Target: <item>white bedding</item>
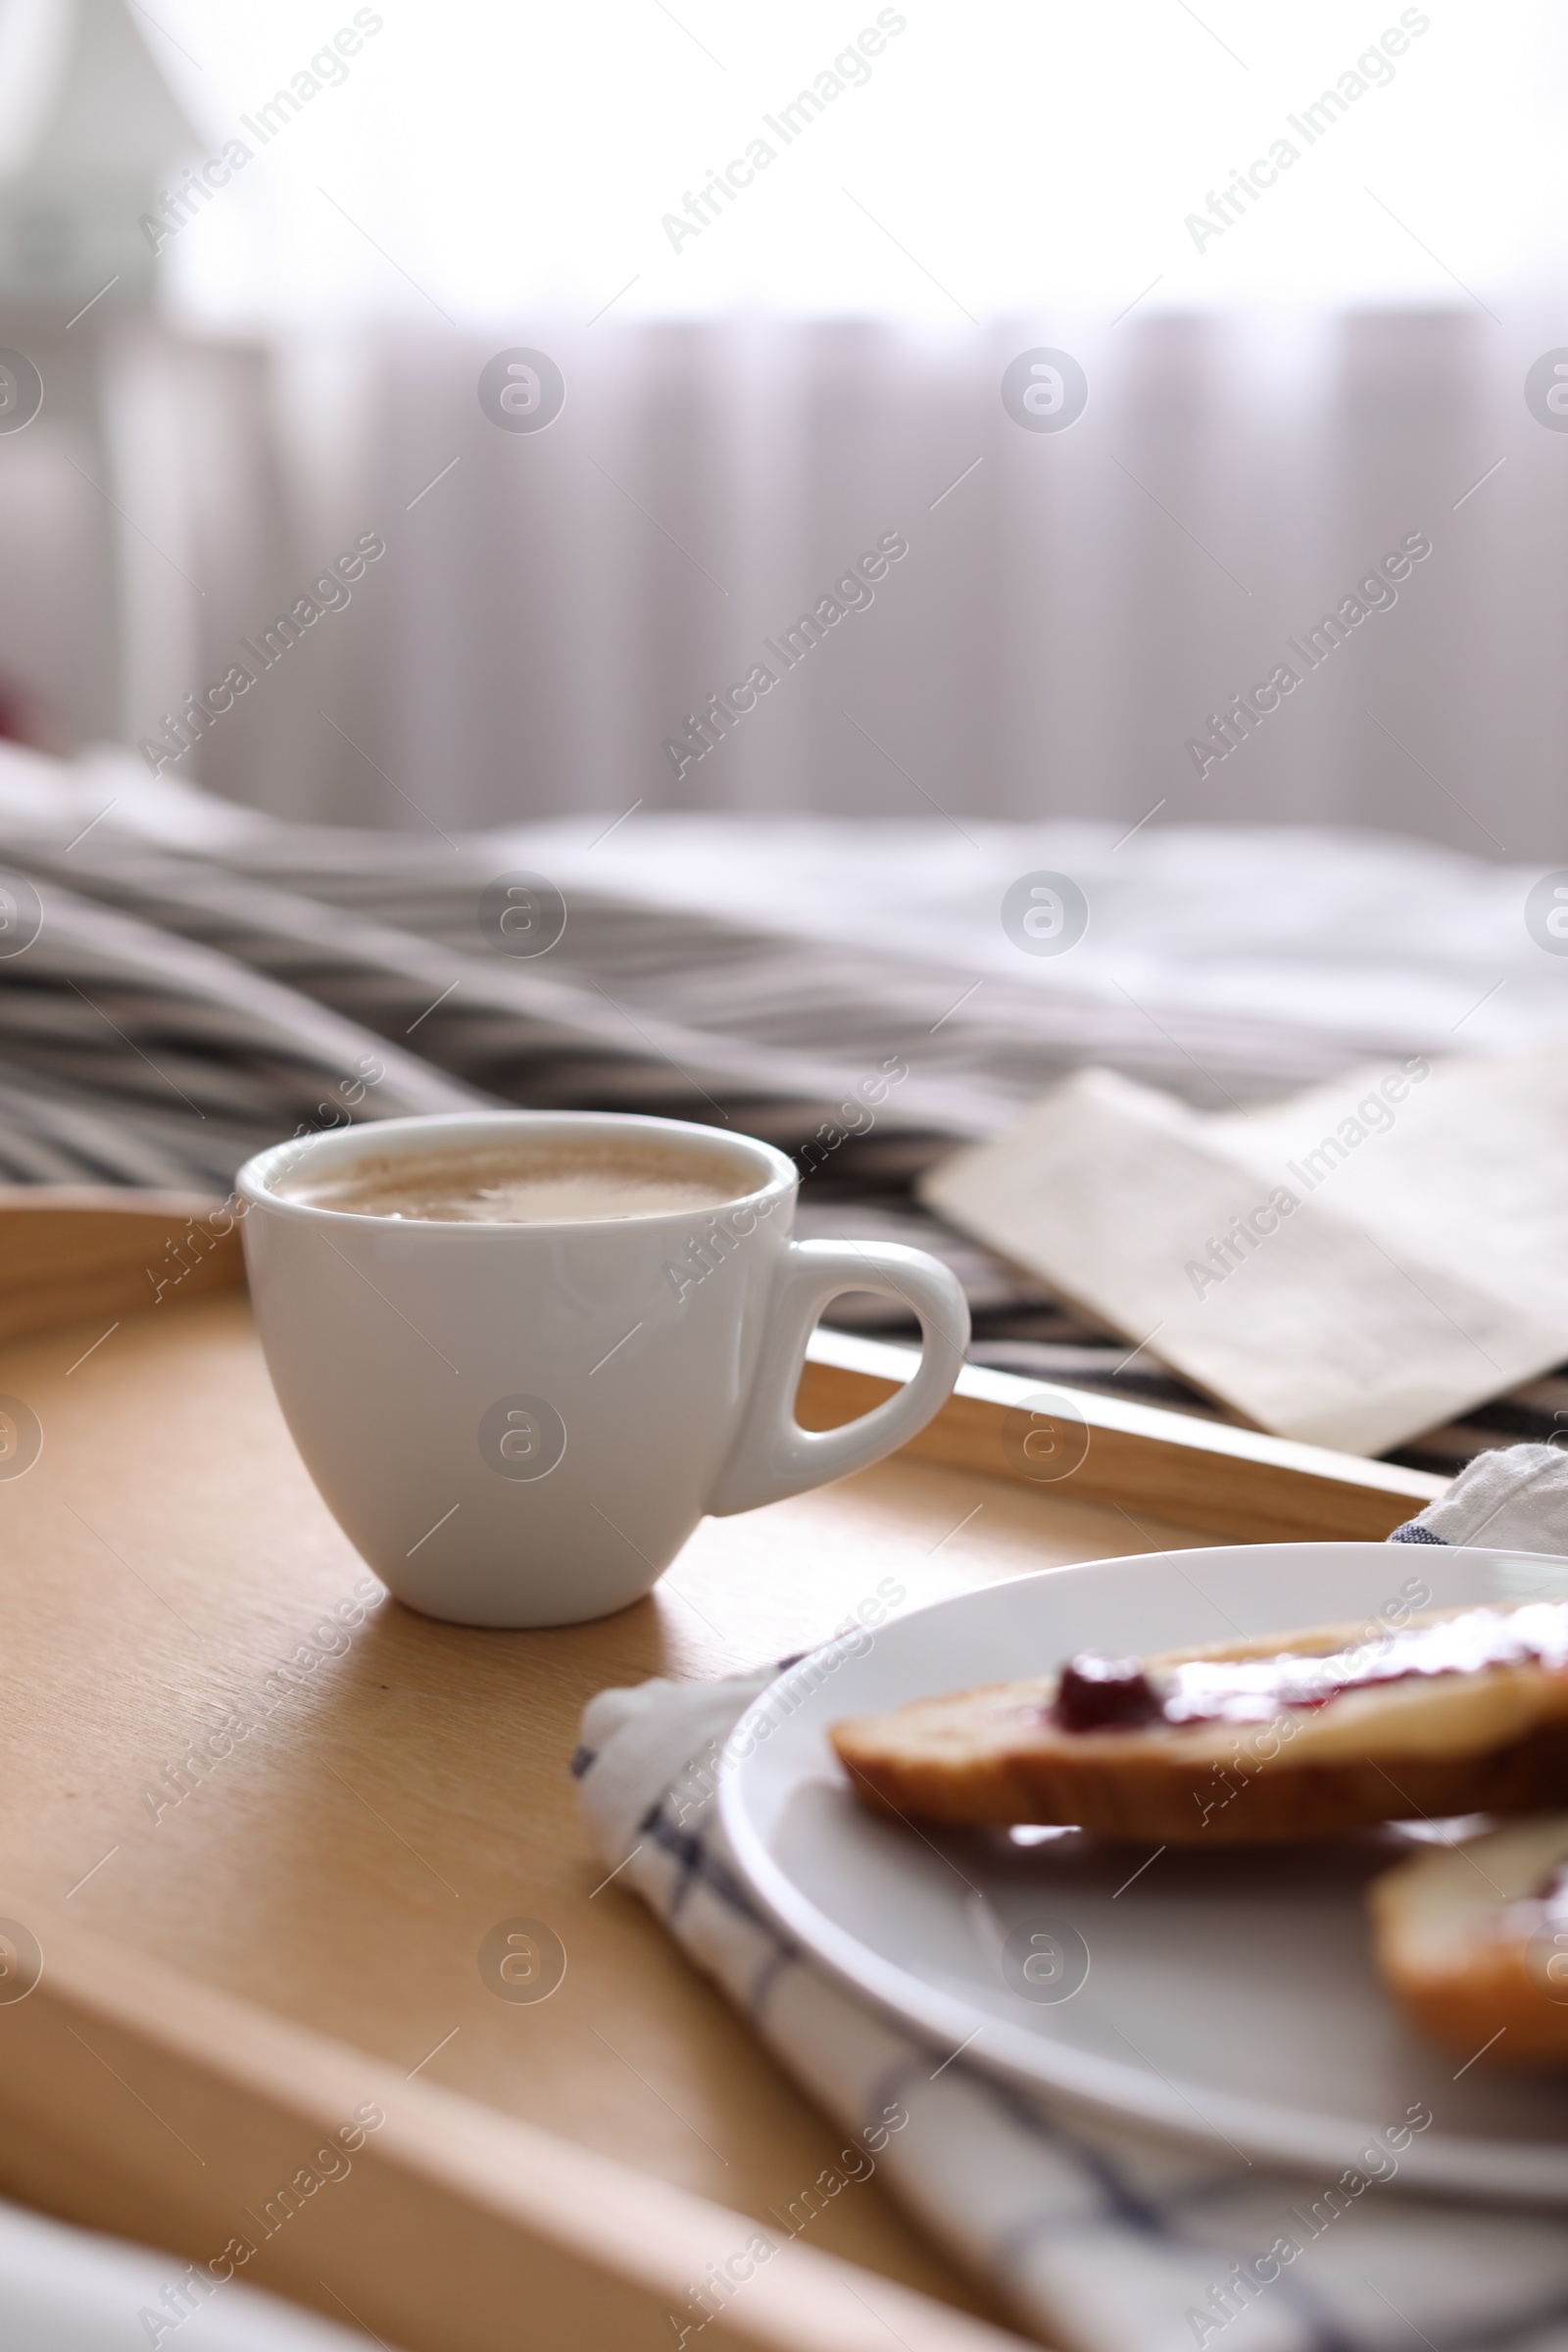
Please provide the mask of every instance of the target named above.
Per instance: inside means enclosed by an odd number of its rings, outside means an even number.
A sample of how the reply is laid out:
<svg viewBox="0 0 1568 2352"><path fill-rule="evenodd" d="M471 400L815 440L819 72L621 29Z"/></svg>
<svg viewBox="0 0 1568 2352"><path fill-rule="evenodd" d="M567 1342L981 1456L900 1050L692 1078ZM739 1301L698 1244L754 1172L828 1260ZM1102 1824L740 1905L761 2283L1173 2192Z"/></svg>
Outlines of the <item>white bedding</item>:
<svg viewBox="0 0 1568 2352"><path fill-rule="evenodd" d="M68 2227L0 2200L0 2340L6 2352L147 2352L150 2345L177 2346L177 2352L350 2352L368 2340L357 2328L330 2324L231 2278L203 2299L182 2287L189 2267L174 2254L161 2254Z"/></svg>
<svg viewBox="0 0 1568 2352"><path fill-rule="evenodd" d="M893 822L638 811L595 844L617 811L603 817L517 828L499 838L564 886L578 884L944 963L1052 990L1067 985L1114 1000L1121 991L1156 1009L1176 1004L1264 1017L1366 1043L1406 1034L1430 1050L1483 1052L1568 1030L1568 957L1544 953L1526 933L1523 903L1543 869L1501 865L1410 839L1353 829L1149 825L1128 838L1114 827L1083 823ZM1033 869L1066 872L1085 892L1092 913L1085 938L1063 956L1025 956L1004 934L999 909L1008 884Z"/></svg>

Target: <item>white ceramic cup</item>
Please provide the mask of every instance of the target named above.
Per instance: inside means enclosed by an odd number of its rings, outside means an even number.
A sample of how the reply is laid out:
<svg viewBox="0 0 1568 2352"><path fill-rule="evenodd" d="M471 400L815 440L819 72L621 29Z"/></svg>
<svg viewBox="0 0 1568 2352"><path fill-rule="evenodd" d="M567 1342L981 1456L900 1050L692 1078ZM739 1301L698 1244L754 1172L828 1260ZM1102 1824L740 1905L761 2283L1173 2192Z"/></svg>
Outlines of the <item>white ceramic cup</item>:
<svg viewBox="0 0 1568 2352"><path fill-rule="evenodd" d="M494 1628L545 1627L604 1616L647 1592L706 1513L733 1514L819 1485L878 1460L923 1428L948 1396L963 1359L970 1322L960 1285L936 1258L900 1245L791 1239L798 1176L792 1161L767 1144L706 1127L633 1115L507 1111L397 1119L277 1145L250 1159L238 1177L250 1285L267 1360L289 1428L323 1498L357 1549L402 1601L435 1618ZM516 1224L425 1221L345 1212L282 1196L280 1183L342 1176L358 1158L576 1137L689 1151L709 1175L715 1157L734 1169L734 1196L724 1206L617 1219ZM825 1304L851 1289L896 1298L918 1315L924 1340L920 1368L901 1392L847 1427L809 1434L794 1420L793 1397L808 1336Z"/></svg>

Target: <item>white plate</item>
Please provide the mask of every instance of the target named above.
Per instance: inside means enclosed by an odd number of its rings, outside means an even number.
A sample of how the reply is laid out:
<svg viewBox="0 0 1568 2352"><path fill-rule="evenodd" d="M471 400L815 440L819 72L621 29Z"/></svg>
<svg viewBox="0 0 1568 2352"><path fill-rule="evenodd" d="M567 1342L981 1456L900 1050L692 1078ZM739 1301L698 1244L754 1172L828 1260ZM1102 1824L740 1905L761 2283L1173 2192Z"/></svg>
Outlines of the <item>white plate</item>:
<svg viewBox="0 0 1568 2352"><path fill-rule="evenodd" d="M1267 2160L1336 2174L1420 2102L1434 2118L1399 2159L1405 2184L1568 2204L1568 2076L1512 2078L1430 2048L1402 2027L1373 1969L1360 1894L1374 1871L1415 1850L1406 1832L1377 1831L1311 1846L1189 1853L1106 1844L1070 1831L1025 1846L1004 1832L917 1831L857 1804L825 1737L830 1722L945 1691L1049 1670L1083 1646L1132 1653L1384 1613L1411 1578L1430 1588L1426 1607L1568 1593L1568 1561L1501 1551L1374 1544L1298 1544L1186 1550L1049 1571L940 1602L819 1652L812 1677L787 1677L789 1709L772 1729L766 1694L740 1722L720 1774L722 1818L741 1871L767 1913L833 1974L948 2054L967 2043L967 2059L1002 2078L1096 2113ZM1035 1986L1026 1991L1020 1960L1033 1950Z"/></svg>

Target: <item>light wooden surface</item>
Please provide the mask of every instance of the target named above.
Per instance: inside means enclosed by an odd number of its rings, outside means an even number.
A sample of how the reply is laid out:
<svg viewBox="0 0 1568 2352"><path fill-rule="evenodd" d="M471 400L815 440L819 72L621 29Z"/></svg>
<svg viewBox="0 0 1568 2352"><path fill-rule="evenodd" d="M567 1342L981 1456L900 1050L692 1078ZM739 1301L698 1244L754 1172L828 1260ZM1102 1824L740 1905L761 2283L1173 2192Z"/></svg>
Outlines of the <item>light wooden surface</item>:
<svg viewBox="0 0 1568 2352"><path fill-rule="evenodd" d="M33 1909L48 1965L26 1999L0 2007L0 2186L62 2214L166 2249L167 2274L124 2325L156 2342L170 2327L168 2293L196 2302L179 2252L214 2295L236 2275L314 2305L378 2342L455 2352L512 2352L520 2342L558 2352L655 2352L694 2318L689 2290L745 2249L757 2224L736 2213L220 1993ZM799 2240L781 2241L711 2323L714 2344L774 2352L882 2352L889 2336L912 2352L1023 2352L1017 2336Z"/></svg>
<svg viewBox="0 0 1568 2352"><path fill-rule="evenodd" d="M1108 1502L1204 1525L1234 1541L1382 1540L1446 1489L1446 1478L1198 1417L966 1365L943 1410L904 1450L905 1455L952 1463L1028 1484L1050 1483L1050 1472L1067 1470L1061 1489L1078 1500ZM831 1427L864 1412L912 1376L916 1353L828 1329L814 1334L801 1391L800 1416L812 1427Z"/></svg>
<svg viewBox="0 0 1568 2352"><path fill-rule="evenodd" d="M223 2214L271 2189L277 2164L356 2083L392 2118L339 2197L267 2245L245 2273L420 2352L514 2343L517 2292L547 2297L561 2348L665 2343L688 2278L737 2244L735 2218L780 2211L837 2155L841 2136L799 2095L720 1997L586 1851L566 1772L582 1703L598 1689L658 1673L708 1678L818 1642L889 1575L917 1602L1056 1562L1216 1540L1215 1533L956 1465L902 1456L832 1489L701 1528L653 1596L598 1626L512 1636L436 1626L381 1596L333 1657L312 1634L366 1576L298 1462L269 1384L229 1255L142 1313L124 1311L143 1250L135 1231L99 1229L82 1205L106 1302L83 1320L0 1347L0 1389L38 1416L44 1449L27 1476L0 1480L0 1913L45 1922L46 1980L25 2002L0 2008L0 2182L56 2210L207 2256ZM896 2332L921 2352L998 2340L963 2312L1004 2322L871 2181L833 2201L795 2248L708 2333L716 2342L857 2348ZM476 1947L498 1921L543 1919L569 1955L560 1991L537 2006L502 2002L480 1978ZM184 1757L236 1715L254 1727L172 1802ZM94 1294L80 1255L58 1244L60 1298L77 1309ZM0 1296L25 1242L26 1212L0 1208ZM266 1678L293 1659L304 1685L268 1708ZM447 2248L438 2293L409 2249Z"/></svg>
<svg viewBox="0 0 1568 2352"><path fill-rule="evenodd" d="M245 1277L238 1226L228 1211L204 1197L94 1187L0 1187L0 1342L100 1314L107 1321L208 1292L243 1286Z"/></svg>

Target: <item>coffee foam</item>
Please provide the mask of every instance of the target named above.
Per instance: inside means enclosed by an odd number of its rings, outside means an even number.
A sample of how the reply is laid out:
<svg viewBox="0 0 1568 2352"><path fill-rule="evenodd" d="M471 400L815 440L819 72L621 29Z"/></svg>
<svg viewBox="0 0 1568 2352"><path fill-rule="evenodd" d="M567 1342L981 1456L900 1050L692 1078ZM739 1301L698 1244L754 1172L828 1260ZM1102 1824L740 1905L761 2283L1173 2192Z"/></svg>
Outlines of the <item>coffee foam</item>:
<svg viewBox="0 0 1568 2352"><path fill-rule="evenodd" d="M756 1189L743 1172L715 1153L699 1153L662 1144L541 1138L536 1142L450 1148L437 1152L367 1152L315 1177L307 1167L278 1183L278 1198L318 1208L396 1221L493 1223L598 1222L716 1208Z"/></svg>

